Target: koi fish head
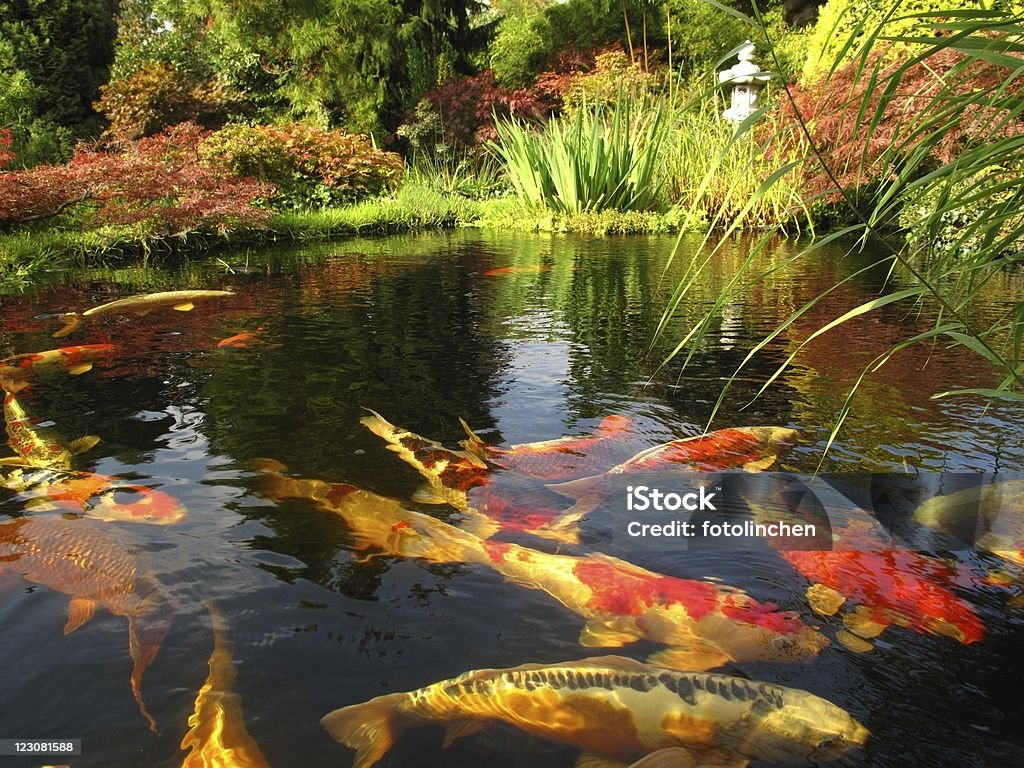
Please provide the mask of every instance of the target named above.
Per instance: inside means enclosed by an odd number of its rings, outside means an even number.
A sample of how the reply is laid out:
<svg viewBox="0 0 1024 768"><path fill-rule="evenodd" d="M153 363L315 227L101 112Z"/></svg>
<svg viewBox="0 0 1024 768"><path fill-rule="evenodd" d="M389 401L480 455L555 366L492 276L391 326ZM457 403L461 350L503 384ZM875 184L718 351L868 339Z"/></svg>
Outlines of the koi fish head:
<svg viewBox="0 0 1024 768"><path fill-rule="evenodd" d="M808 692L762 684L763 702L759 702L750 712L751 717L741 738L739 748L742 753L773 763L797 757L810 760L815 763L835 759L864 744L870 735L869 731L841 707Z"/></svg>
<svg viewBox="0 0 1024 768"><path fill-rule="evenodd" d="M160 525L168 525L177 524L187 518L187 510L178 500L165 493L139 485L130 485L114 482L100 489L83 502L87 516L109 521L127 522Z"/></svg>

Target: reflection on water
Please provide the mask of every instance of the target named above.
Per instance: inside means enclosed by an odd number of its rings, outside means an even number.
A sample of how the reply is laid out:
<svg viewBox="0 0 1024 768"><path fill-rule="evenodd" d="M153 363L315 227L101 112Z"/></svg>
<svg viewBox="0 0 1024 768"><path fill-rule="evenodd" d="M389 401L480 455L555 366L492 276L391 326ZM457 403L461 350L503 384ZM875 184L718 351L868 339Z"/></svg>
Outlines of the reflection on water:
<svg viewBox="0 0 1024 768"><path fill-rule="evenodd" d="M76 470L119 476L171 495L189 510L188 520L176 526L116 526L119 541L157 573L177 616L145 678L145 702L160 730L149 734L128 688L131 671L123 618L101 612L66 637L67 595L19 580L0 581L0 623L7 661L0 678L9 706L0 711L0 738L83 738L83 757L67 761L75 766L181 766L179 744L207 673L212 643L204 598L219 606L230 627L247 728L271 765L337 766L353 758L317 724L325 712L393 691L411 690L471 669L564 661L593 653L578 644L583 621L541 590L525 590L481 564L433 563L365 553L343 520L298 497L274 503L261 495L252 459L273 457L293 476L353 485L386 496L409 500L423 481L359 423L369 406L395 423L454 447L464 437L459 416L490 444L509 445L593 432L609 413L627 416L641 448L700 433L723 386L755 342L813 295L863 266L861 257L832 251L768 281L744 301L727 306L685 370L665 356L745 257L743 241L719 255L652 348L657 318L686 266L680 258L662 275L672 240L652 238L582 238L465 233L366 241L230 256L230 265L187 264L175 269L68 272L29 295L0 297L0 356L53 348L55 324L33 319L42 313L84 309L128 293L182 288L233 289L236 296L195 310L96 320L67 341L117 345L116 353L79 376L50 375L21 396L66 436L98 435L102 442L74 458ZM863 656L834 644L807 664L731 664L726 671L810 691L847 709L874 733L866 748L842 760L862 766L978 766L1023 763L1020 621L1001 589L977 586L960 590L988 627L985 639L970 646L894 626ZM903 351L867 380L824 468L835 471L901 471L915 468L1017 474L1024 470L1020 407L928 398L936 390L990 384L990 372L960 351L920 347ZM877 293L885 274L866 273L847 283L758 355L735 383L713 426L775 425L798 428L804 438L780 463L792 471L813 471L848 388L872 359L872 350L921 329L903 307L858 319L811 343L765 395L751 402L764 380L818 326ZM809 582L768 546L736 553L641 554L616 551L600 514L585 524L585 542L658 573L683 579L713 577L836 635L843 623L814 617L803 594ZM571 766L575 750L496 727L442 750L440 730L421 729L404 736L387 759L395 766ZM1024 287L1010 275L976 309L994 313ZM0 514L22 515L23 500L4 490ZM659 647L643 639L623 652L644 659ZM976 555L966 565L979 572L998 563ZM256 334L257 343L218 345L242 333ZM765 258L782 261L793 247L783 242ZM416 507L455 522L447 508ZM13 768L46 762L5 758Z"/></svg>

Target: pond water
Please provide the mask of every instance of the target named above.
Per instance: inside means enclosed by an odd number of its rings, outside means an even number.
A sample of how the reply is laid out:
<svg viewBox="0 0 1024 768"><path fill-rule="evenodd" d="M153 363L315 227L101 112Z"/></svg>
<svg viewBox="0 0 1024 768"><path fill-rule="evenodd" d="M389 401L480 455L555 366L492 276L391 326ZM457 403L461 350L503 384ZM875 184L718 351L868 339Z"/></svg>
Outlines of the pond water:
<svg viewBox="0 0 1024 768"><path fill-rule="evenodd" d="M169 310L89 322L67 342L117 344L117 353L79 376L49 376L26 392L26 401L66 436L98 435L102 442L75 459L77 468L159 488L187 507L188 520L170 527L108 523L169 593L176 617L141 687L160 730L150 733L132 698L126 620L100 609L88 624L65 637L68 596L18 579L1 584L0 629L4 642L0 738L82 738L83 756L66 760L73 766L174 766L213 645L204 600L217 604L230 629L246 726L273 766L350 766L354 753L332 740L317 721L331 709L448 678L470 669L562 661L595 654L578 643L583 620L543 592L511 583L481 564L435 564L359 552L344 521L301 499L267 499L251 460L273 458L295 476L349 484L408 501L421 479L358 422L369 407L401 426L454 447L463 437L460 416L491 444L509 445L591 432L610 413L631 419L627 456L645 447L702 432L726 380L758 340L808 298L867 263L865 256L833 249L769 281L744 303L729 304L686 368L665 356L743 259L749 244L739 241L719 253L660 338L652 343L658 317L697 244L684 241L680 258L662 275L675 239L551 237L466 231L229 254L172 268L76 271L56 274L30 293L0 297L0 356L53 348L56 324L37 315L83 309L134 293L187 288L232 288L236 296L182 313ZM873 732L867 746L839 761L848 766L1024 766L1022 616L1007 591L978 585L960 589L987 626L985 639L972 645L892 626L862 655L834 642L814 660L796 664L729 664L724 671L810 691L847 709ZM963 351L921 347L904 352L867 379L823 468L834 471L942 470L1018 474L1024 472L1023 409L960 399L930 400L933 391L991 384L992 373ZM868 272L851 281L755 357L723 401L713 427L775 424L800 429L801 438L780 468L813 472L849 386L879 348L924 326L906 307L893 307L820 338L756 401L761 383L815 327L877 292L886 274ZM562 552L606 551L668 576L716 579L792 611L833 639L842 620L814 616L803 597L808 581L767 546L747 552L639 553L616 551L599 515L583 523L583 544ZM577 752L500 725L441 749L440 728L407 732L382 766L571 766ZM1024 291L1024 281L1009 274L973 309L989 316ZM4 490L0 515L23 515L23 501ZM641 660L658 646L642 641L617 651ZM3 766L37 766L55 759L4 758ZM780 242L764 258L782 261L793 246ZM554 552L554 542L519 537L521 544ZM964 555L975 570L996 564L984 556ZM240 333L253 334L225 346L217 342ZM444 517L444 509L408 505Z"/></svg>

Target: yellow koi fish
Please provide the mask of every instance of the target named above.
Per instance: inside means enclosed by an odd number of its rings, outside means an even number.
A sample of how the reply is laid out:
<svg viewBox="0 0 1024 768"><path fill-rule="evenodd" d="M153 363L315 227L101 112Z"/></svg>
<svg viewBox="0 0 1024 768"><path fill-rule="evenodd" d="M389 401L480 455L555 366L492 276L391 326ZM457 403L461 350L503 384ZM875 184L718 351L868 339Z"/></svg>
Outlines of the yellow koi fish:
<svg viewBox="0 0 1024 768"><path fill-rule="evenodd" d="M64 337L76 330L85 320L108 315L129 314L144 316L156 308L169 307L179 311L191 311L196 301L233 296L232 291L212 290L186 290L179 291L162 292L126 297L92 308L81 313L73 312L65 313L58 316L64 326L53 334L54 338Z"/></svg>
<svg viewBox="0 0 1024 768"><path fill-rule="evenodd" d="M356 751L354 768L372 768L407 729L430 724L443 724L447 731L444 747L495 722L506 722L530 734L572 745L584 753L578 764L612 768L651 755L643 765L652 766L653 756L666 749L677 761L689 756L691 764L742 767L755 760L772 764L799 759L817 762L837 758L866 742L870 732L842 708L805 691L723 675L669 670L621 657L607 656L549 665L527 664L515 668L477 670L406 693L394 693L330 712L320 721L335 739Z"/></svg>
<svg viewBox="0 0 1024 768"><path fill-rule="evenodd" d="M141 573L135 556L115 538L112 528L87 519L69 520L50 515L19 518L0 524L0 571L19 575L26 580L69 595L71 599L64 634L70 634L93 618L97 605L114 615L128 617L129 646L133 667L130 679L131 690L141 713L155 732L157 724L144 705L141 695L141 680L144 672L153 661L170 626L171 616L168 602L162 590L149 574Z"/></svg>
<svg viewBox="0 0 1024 768"><path fill-rule="evenodd" d="M51 426L40 426L41 419L33 417L13 393L9 392L4 396L4 408L5 428L9 439L8 443L18 456L13 458L0 460L0 464L9 463L59 469L72 469L74 456L89 450L100 442L100 438L93 435L84 436L68 442Z"/></svg>
<svg viewBox="0 0 1024 768"><path fill-rule="evenodd" d="M207 603L214 634L214 649L209 660L209 674L196 699L194 712L188 721L190 728L182 740L180 748L189 752L180 768L269 768L269 764L254 740L245 728L240 696L231 691L237 675L237 670L234 664L223 618L212 604Z"/></svg>
<svg viewBox="0 0 1024 768"><path fill-rule="evenodd" d="M301 498L312 500L321 509L341 516L354 533L356 550L375 549L390 555L419 558L438 563L463 562L488 566L516 585L542 590L587 621L579 642L587 647L617 647L642 639L670 646L650 658L658 663L692 670L713 668L729 661L781 661L810 658L827 645L827 639L790 612L780 611L775 605L758 602L741 590L713 583L661 575L605 555L572 556L547 554L509 543L485 541L457 527L418 512L403 509L400 503L348 485L286 477L270 464L261 493L272 499Z"/></svg>
<svg viewBox="0 0 1024 768"><path fill-rule="evenodd" d="M12 393L17 393L29 385L32 378L38 374L58 370L62 370L72 375L80 375L92 369L94 360L111 355L115 348L113 344L92 344L72 346L33 353L26 353L13 356L0 361L0 386Z"/></svg>

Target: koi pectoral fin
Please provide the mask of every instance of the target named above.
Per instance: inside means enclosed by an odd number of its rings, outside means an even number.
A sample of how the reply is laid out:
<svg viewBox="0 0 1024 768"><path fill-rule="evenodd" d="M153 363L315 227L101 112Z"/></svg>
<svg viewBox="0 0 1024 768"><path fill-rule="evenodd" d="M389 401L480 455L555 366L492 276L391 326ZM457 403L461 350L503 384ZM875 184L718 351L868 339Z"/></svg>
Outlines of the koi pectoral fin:
<svg viewBox="0 0 1024 768"><path fill-rule="evenodd" d="M874 647L870 642L849 631L845 630L839 630L836 634L836 640L847 649L857 653L863 653L870 652Z"/></svg>
<svg viewBox="0 0 1024 768"><path fill-rule="evenodd" d="M581 520L598 506L605 498L604 493L593 493L582 497L564 513L547 524L532 530L531 533L541 537L569 544L579 544L579 534L578 525Z"/></svg>
<svg viewBox="0 0 1024 768"><path fill-rule="evenodd" d="M64 634L67 635L73 632L86 623L92 618L95 613L97 605L94 601L82 598L72 598L69 604L68 611L68 619L64 628Z"/></svg>
<svg viewBox="0 0 1024 768"><path fill-rule="evenodd" d="M698 672L720 667L729 660L729 656L722 650L711 644L698 644L688 647L672 647L652 654L648 659L648 663L683 671Z"/></svg>
<svg viewBox="0 0 1024 768"><path fill-rule="evenodd" d="M81 364L71 367L67 369L69 374L74 375L80 375L85 373L89 371L93 368L93 362L86 362Z"/></svg>
<svg viewBox="0 0 1024 768"><path fill-rule="evenodd" d="M487 727L489 723L484 720L458 720L446 724L445 729L445 736L442 744L442 748L447 748L456 740L473 734Z"/></svg>
<svg viewBox="0 0 1024 768"><path fill-rule="evenodd" d="M620 647L626 644L636 642L639 638L637 634L615 630L593 620L589 620L581 631L579 640L580 644L585 647L605 648Z"/></svg>
<svg viewBox="0 0 1024 768"><path fill-rule="evenodd" d="M658 750L631 764L628 768L699 768L699 764L692 751L683 747L672 747Z"/></svg>
<svg viewBox="0 0 1024 768"><path fill-rule="evenodd" d="M77 455L85 452L96 446L102 440L98 436L92 435L86 435L71 441L68 445L68 451L73 455Z"/></svg>
<svg viewBox="0 0 1024 768"><path fill-rule="evenodd" d="M836 590L821 583L815 583L807 589L806 596L812 610L818 615L829 616L835 615L846 601L845 597Z"/></svg>
<svg viewBox="0 0 1024 768"><path fill-rule="evenodd" d="M866 639L875 638L882 634L890 624L878 621L871 610L865 606L859 605L843 617L844 628L861 638Z"/></svg>
<svg viewBox="0 0 1024 768"><path fill-rule="evenodd" d="M194 304L190 302L185 302L185 303L174 305L173 310L185 312L190 311L194 308Z"/></svg>
<svg viewBox="0 0 1024 768"><path fill-rule="evenodd" d="M628 768L628 764L623 762L588 753L583 753L577 757L574 768Z"/></svg>

